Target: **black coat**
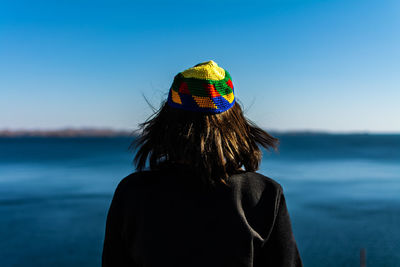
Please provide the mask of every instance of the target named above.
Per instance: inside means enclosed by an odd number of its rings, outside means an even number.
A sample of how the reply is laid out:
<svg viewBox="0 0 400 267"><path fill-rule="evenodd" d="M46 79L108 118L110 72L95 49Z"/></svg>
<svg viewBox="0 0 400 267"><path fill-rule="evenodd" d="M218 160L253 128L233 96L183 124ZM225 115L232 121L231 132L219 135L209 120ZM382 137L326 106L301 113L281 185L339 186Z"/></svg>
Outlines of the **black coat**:
<svg viewBox="0 0 400 267"><path fill-rule="evenodd" d="M108 212L102 258L102 267L130 266L135 267L158 267L162 266L185 267L220 267L303 266L294 237L282 187L272 179L254 172L245 172L231 176L227 181L229 187L221 184L213 190L204 191L190 182L192 177L185 177L181 171L172 170L136 172L124 178L118 185Z"/></svg>

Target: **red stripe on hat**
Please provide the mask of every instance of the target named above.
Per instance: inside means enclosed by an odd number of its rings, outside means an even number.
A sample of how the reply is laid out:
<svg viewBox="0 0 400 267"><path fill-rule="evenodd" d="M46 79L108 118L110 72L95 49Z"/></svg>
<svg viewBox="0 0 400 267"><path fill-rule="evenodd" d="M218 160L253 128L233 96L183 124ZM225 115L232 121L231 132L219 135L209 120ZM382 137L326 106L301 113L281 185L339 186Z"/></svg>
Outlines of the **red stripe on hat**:
<svg viewBox="0 0 400 267"><path fill-rule="evenodd" d="M187 94L190 95L190 92L189 92L187 83L183 82L182 82L179 88L179 93Z"/></svg>
<svg viewBox="0 0 400 267"><path fill-rule="evenodd" d="M231 80L230 79L225 83L232 89L233 89L233 85Z"/></svg>
<svg viewBox="0 0 400 267"><path fill-rule="evenodd" d="M204 84L204 85L206 89L206 91L212 98L221 96L217 90L216 92L215 86L212 84Z"/></svg>

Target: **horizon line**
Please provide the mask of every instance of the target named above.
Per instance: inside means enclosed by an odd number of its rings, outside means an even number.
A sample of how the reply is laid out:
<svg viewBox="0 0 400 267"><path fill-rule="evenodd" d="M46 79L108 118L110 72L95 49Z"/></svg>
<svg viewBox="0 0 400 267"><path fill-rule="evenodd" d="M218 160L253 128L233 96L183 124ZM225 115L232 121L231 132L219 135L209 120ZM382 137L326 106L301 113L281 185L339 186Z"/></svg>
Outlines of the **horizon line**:
<svg viewBox="0 0 400 267"><path fill-rule="evenodd" d="M69 127L47 128L0 128L0 137L25 136L63 136L112 136L132 136L138 133L138 129L119 128L111 127L92 127L89 126L85 127ZM268 132L276 134L329 134L336 134L340 135L347 134L361 135L376 134L388 135L392 134L396 135L400 134L400 131L372 131L368 130L360 131L355 130L343 131L336 131L320 129L271 129L261 128Z"/></svg>

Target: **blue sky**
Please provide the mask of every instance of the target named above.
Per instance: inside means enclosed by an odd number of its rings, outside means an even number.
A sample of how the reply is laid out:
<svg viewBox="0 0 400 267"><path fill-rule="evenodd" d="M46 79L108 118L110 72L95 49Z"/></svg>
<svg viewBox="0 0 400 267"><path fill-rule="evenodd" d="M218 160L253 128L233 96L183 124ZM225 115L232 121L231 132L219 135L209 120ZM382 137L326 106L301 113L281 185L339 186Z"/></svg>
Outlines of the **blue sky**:
<svg viewBox="0 0 400 267"><path fill-rule="evenodd" d="M400 1L392 0L374 1L366 0L322 1L292 0L270 1L56 1L14 1L1 1L0 18L0 129L52 129L64 127L110 127L118 129L134 129L153 112L144 101L143 94L157 107L166 96L175 74L198 63L212 59L231 73L237 97L242 104L248 117L266 129L285 130L319 130L340 132L357 131L380 132L400 132Z"/></svg>

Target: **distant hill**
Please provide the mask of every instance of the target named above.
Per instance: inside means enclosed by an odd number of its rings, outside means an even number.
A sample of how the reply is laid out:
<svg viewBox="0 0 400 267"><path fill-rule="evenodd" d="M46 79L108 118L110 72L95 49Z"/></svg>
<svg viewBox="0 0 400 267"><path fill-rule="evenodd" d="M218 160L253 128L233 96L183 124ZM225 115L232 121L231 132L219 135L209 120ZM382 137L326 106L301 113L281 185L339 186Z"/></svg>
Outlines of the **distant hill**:
<svg viewBox="0 0 400 267"><path fill-rule="evenodd" d="M93 129L89 128L81 129L65 128L67 129L47 130L0 130L0 137L124 137L122 136L130 137L134 136L134 133L129 131L124 130L104 129Z"/></svg>

